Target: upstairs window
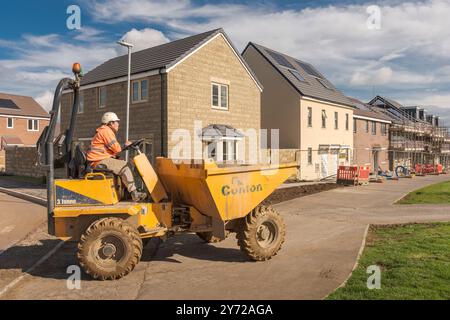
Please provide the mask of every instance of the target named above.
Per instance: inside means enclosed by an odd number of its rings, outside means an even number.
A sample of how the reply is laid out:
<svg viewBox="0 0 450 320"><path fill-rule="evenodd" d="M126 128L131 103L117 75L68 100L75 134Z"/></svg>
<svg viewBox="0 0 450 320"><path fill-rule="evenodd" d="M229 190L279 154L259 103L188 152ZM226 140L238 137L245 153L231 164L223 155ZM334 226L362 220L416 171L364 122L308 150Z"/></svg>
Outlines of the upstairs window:
<svg viewBox="0 0 450 320"><path fill-rule="evenodd" d="M346 118L345 123L345 127L348 132L349 128L349 115L347 112L345 115Z"/></svg>
<svg viewBox="0 0 450 320"><path fill-rule="evenodd" d="M309 106L307 110L308 110L307 120L308 118L307 122L308 120L308 127L312 127L312 108L310 107Z"/></svg>
<svg viewBox="0 0 450 320"><path fill-rule="evenodd" d="M28 119L28 128L27 126L28 131L39 131L39 120L35 119Z"/></svg>
<svg viewBox="0 0 450 320"><path fill-rule="evenodd" d="M107 94L106 87L100 87L99 90L99 108L105 108L106 106L106 102Z"/></svg>
<svg viewBox="0 0 450 320"><path fill-rule="evenodd" d="M355 118L353 118L353 133L357 133L357 123Z"/></svg>
<svg viewBox="0 0 450 320"><path fill-rule="evenodd" d="M334 129L338 129L338 112L334 112Z"/></svg>
<svg viewBox="0 0 450 320"><path fill-rule="evenodd" d="M212 107L216 109L219 109L228 110L228 85L219 84L215 83L212 83Z"/></svg>
<svg viewBox="0 0 450 320"><path fill-rule="evenodd" d="M387 134L387 127L386 123L381 123L381 134L384 136L388 135Z"/></svg>
<svg viewBox="0 0 450 320"><path fill-rule="evenodd" d="M9 129L13 129L14 127L14 119L12 118L7 118L7 128Z"/></svg>
<svg viewBox="0 0 450 320"><path fill-rule="evenodd" d="M325 110L322 110L322 128L326 128L326 121L327 117L326 112Z"/></svg>
<svg viewBox="0 0 450 320"><path fill-rule="evenodd" d="M372 121L371 124L371 131L372 135L376 135L376 122Z"/></svg>
<svg viewBox="0 0 450 320"><path fill-rule="evenodd" d="M369 131L369 122L370 121L366 120L365 125L365 132L368 133Z"/></svg>
<svg viewBox="0 0 450 320"><path fill-rule="evenodd" d="M144 102L148 100L148 82L147 78L142 80L137 80L132 82L132 103L137 103Z"/></svg>

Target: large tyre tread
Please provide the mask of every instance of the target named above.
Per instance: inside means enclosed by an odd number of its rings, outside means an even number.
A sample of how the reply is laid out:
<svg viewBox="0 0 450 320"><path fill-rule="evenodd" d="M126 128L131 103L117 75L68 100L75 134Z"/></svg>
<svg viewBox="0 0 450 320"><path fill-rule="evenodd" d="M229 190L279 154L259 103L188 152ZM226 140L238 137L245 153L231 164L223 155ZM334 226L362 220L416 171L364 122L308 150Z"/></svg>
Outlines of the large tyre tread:
<svg viewBox="0 0 450 320"><path fill-rule="evenodd" d="M142 241L138 232L134 227L124 220L119 218L115 218L107 217L99 220L90 225L81 237L81 238L78 244L78 250L77 257L80 265L86 273L90 275L92 278L102 280L114 280L122 278L131 272L139 262L141 258L143 250L143 246ZM131 240L133 250L132 257L125 267L118 273L104 272L88 261L87 257L83 254L86 243L91 235L98 230L105 228L110 228L124 231Z"/></svg>
<svg viewBox="0 0 450 320"><path fill-rule="evenodd" d="M285 240L285 226L281 216L272 209L272 207L260 205L254 209L243 219L241 229L237 233L238 244L241 250L242 251L253 260L258 261L263 261L270 260L273 256L277 255ZM254 235L258 226L257 223L258 219L265 215L269 215L278 222L280 242L275 249L268 254L259 248Z"/></svg>

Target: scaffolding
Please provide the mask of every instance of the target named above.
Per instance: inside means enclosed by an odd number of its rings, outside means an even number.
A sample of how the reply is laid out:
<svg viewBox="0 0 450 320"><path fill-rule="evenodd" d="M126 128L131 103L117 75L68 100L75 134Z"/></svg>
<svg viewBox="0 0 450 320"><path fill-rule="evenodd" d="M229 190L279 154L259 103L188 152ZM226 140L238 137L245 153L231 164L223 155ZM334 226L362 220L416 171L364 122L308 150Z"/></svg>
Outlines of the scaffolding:
<svg viewBox="0 0 450 320"><path fill-rule="evenodd" d="M449 128L441 125L438 120L439 118L432 115L426 116L424 108L416 107L404 107L392 100L377 96L369 103L374 111L381 112L389 117L392 121L389 132L390 136L389 157L389 169L393 171L398 164L414 170L416 164L429 164L433 165L442 164L445 168L449 168L450 162L450 141Z"/></svg>

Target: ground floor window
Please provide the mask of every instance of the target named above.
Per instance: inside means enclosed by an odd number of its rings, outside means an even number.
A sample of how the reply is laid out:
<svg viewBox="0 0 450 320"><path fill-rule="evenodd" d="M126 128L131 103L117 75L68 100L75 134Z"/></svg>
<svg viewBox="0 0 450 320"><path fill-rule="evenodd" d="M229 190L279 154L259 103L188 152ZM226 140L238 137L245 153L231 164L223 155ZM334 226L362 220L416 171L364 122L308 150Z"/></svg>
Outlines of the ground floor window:
<svg viewBox="0 0 450 320"><path fill-rule="evenodd" d="M207 141L207 157L213 159L218 162L233 161L237 160L237 140L219 140L215 141Z"/></svg>
<svg viewBox="0 0 450 320"><path fill-rule="evenodd" d="M308 165L312 165L312 148L308 148Z"/></svg>

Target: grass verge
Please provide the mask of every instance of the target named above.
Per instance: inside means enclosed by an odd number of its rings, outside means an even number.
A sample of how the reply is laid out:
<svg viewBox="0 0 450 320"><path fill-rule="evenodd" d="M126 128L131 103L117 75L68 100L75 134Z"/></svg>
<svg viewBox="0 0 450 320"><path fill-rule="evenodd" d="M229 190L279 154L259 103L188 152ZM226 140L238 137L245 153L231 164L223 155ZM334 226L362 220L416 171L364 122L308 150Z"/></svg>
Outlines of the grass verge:
<svg viewBox="0 0 450 320"><path fill-rule="evenodd" d="M450 181L440 183L428 186L418 190L413 191L397 202L397 204L450 204Z"/></svg>
<svg viewBox="0 0 450 320"><path fill-rule="evenodd" d="M357 267L344 287L338 289L327 298L331 300L368 300L377 299L381 300L404 299L433 299L446 300L450 299L450 223L432 223L428 224L415 224L371 227L367 239L366 246ZM370 274L366 273L367 267L377 265L381 270L381 289L367 289L367 281Z"/></svg>

